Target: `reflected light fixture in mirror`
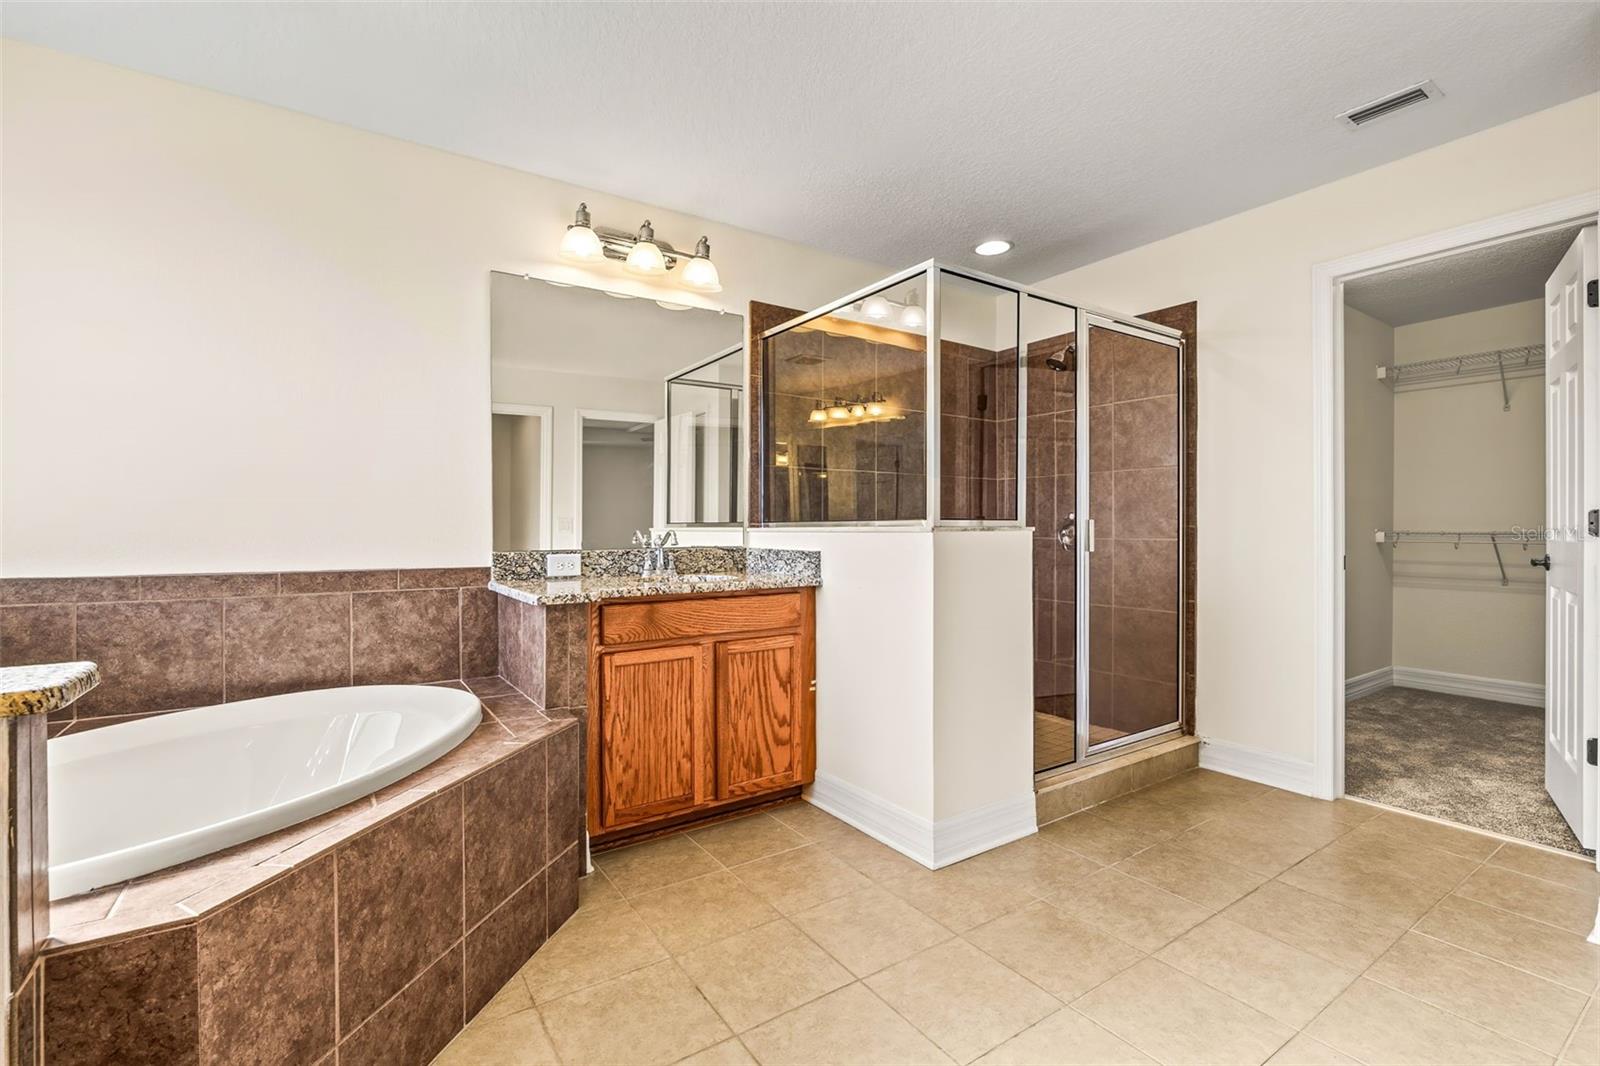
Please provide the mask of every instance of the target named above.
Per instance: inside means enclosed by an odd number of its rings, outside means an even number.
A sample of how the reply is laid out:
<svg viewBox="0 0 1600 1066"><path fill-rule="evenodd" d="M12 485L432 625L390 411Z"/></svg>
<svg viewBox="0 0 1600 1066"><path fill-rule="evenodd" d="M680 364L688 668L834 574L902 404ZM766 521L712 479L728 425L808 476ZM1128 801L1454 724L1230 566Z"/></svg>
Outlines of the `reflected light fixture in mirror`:
<svg viewBox="0 0 1600 1066"><path fill-rule="evenodd" d="M867 318L881 321L889 318L893 312L892 306L888 300L880 295L874 295L867 298L861 305L861 311Z"/></svg>
<svg viewBox="0 0 1600 1066"><path fill-rule="evenodd" d="M922 328L926 322L926 314L920 305L916 294L912 293L906 305L900 310L899 317L900 325L908 329L916 330Z"/></svg>
<svg viewBox="0 0 1600 1066"><path fill-rule="evenodd" d="M563 237L560 248L560 255L563 259L580 262L596 262L604 259L604 250L600 239L591 226L590 216L586 203L580 203L575 215L574 221L567 229Z"/></svg>
<svg viewBox="0 0 1600 1066"><path fill-rule="evenodd" d="M653 227L648 219L641 226L634 244L627 254L625 265L626 269L633 273L644 276L662 276L668 272L668 264L661 248L655 243Z"/></svg>

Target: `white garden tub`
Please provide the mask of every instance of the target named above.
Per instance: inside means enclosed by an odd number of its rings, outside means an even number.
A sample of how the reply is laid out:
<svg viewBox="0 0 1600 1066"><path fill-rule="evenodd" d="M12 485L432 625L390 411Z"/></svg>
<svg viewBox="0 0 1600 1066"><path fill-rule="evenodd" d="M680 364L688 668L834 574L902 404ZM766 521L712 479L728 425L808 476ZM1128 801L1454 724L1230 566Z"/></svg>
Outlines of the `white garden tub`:
<svg viewBox="0 0 1600 1066"><path fill-rule="evenodd" d="M436 760L470 735L482 718L478 698L458 688L396 685L325 689L260 698L171 713L59 737L48 742L48 802L51 899L61 898L172 866L272 832L333 809L398 780Z"/></svg>

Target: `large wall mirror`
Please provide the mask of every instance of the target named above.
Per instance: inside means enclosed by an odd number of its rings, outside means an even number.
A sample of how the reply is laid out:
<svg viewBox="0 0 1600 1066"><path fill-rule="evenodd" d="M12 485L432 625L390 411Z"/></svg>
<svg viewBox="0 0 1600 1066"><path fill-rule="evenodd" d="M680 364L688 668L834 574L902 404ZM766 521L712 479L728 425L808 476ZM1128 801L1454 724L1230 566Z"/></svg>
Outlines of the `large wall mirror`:
<svg viewBox="0 0 1600 1066"><path fill-rule="evenodd" d="M491 413L493 452L494 550L628 547L635 529L741 525L744 517L744 322L738 316L496 272L491 274Z"/></svg>

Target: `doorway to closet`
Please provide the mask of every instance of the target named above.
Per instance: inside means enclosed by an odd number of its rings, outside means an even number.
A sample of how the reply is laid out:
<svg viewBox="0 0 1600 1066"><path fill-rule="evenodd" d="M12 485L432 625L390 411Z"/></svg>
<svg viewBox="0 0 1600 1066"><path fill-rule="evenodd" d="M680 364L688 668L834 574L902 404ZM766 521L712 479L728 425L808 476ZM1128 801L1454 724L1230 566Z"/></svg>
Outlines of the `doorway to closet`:
<svg viewBox="0 0 1600 1066"><path fill-rule="evenodd" d="M1580 400L1559 361L1573 357L1560 323L1574 313L1564 274L1592 270L1593 222L1556 228L1358 277L1344 284L1345 633L1344 787L1346 794L1564 850L1582 852L1583 768L1566 765L1581 746L1581 692L1573 690L1568 607L1550 560L1563 552L1581 496L1583 432L1573 426Z"/></svg>

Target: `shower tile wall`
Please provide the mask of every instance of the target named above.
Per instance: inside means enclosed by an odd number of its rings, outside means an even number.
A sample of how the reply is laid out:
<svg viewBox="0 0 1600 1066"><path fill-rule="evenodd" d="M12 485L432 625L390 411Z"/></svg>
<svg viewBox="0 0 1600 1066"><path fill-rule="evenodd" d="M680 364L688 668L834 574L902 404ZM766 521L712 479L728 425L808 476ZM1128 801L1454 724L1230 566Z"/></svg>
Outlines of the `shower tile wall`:
<svg viewBox="0 0 1600 1066"><path fill-rule="evenodd" d="M926 512L926 355L921 337L911 338L917 348L801 327L766 340L764 358L770 398L767 431L765 522L879 521L924 519ZM807 421L816 404L867 399L880 394L902 416L892 421L818 429Z"/></svg>
<svg viewBox="0 0 1600 1066"><path fill-rule="evenodd" d="M1076 507L1076 393L1074 373L1051 371L1044 361L1063 354L1075 337L1068 333L1027 344L1026 369L1028 393L1027 424L1027 524L1033 527L1035 712L1074 719L1077 623L1075 556L1061 546L1056 536Z"/></svg>
<svg viewBox="0 0 1600 1066"><path fill-rule="evenodd" d="M1017 381L1015 348L998 352L947 340L941 342L940 384L941 518L963 520L1014 521L1017 516Z"/></svg>
<svg viewBox="0 0 1600 1066"><path fill-rule="evenodd" d="M1173 348L1098 328L1090 334L1090 500L1097 535L1091 575L1090 618L1090 721L1097 727L1108 727L1118 736L1173 722L1177 716L1178 608L1178 541L1179 537L1177 367Z"/></svg>

